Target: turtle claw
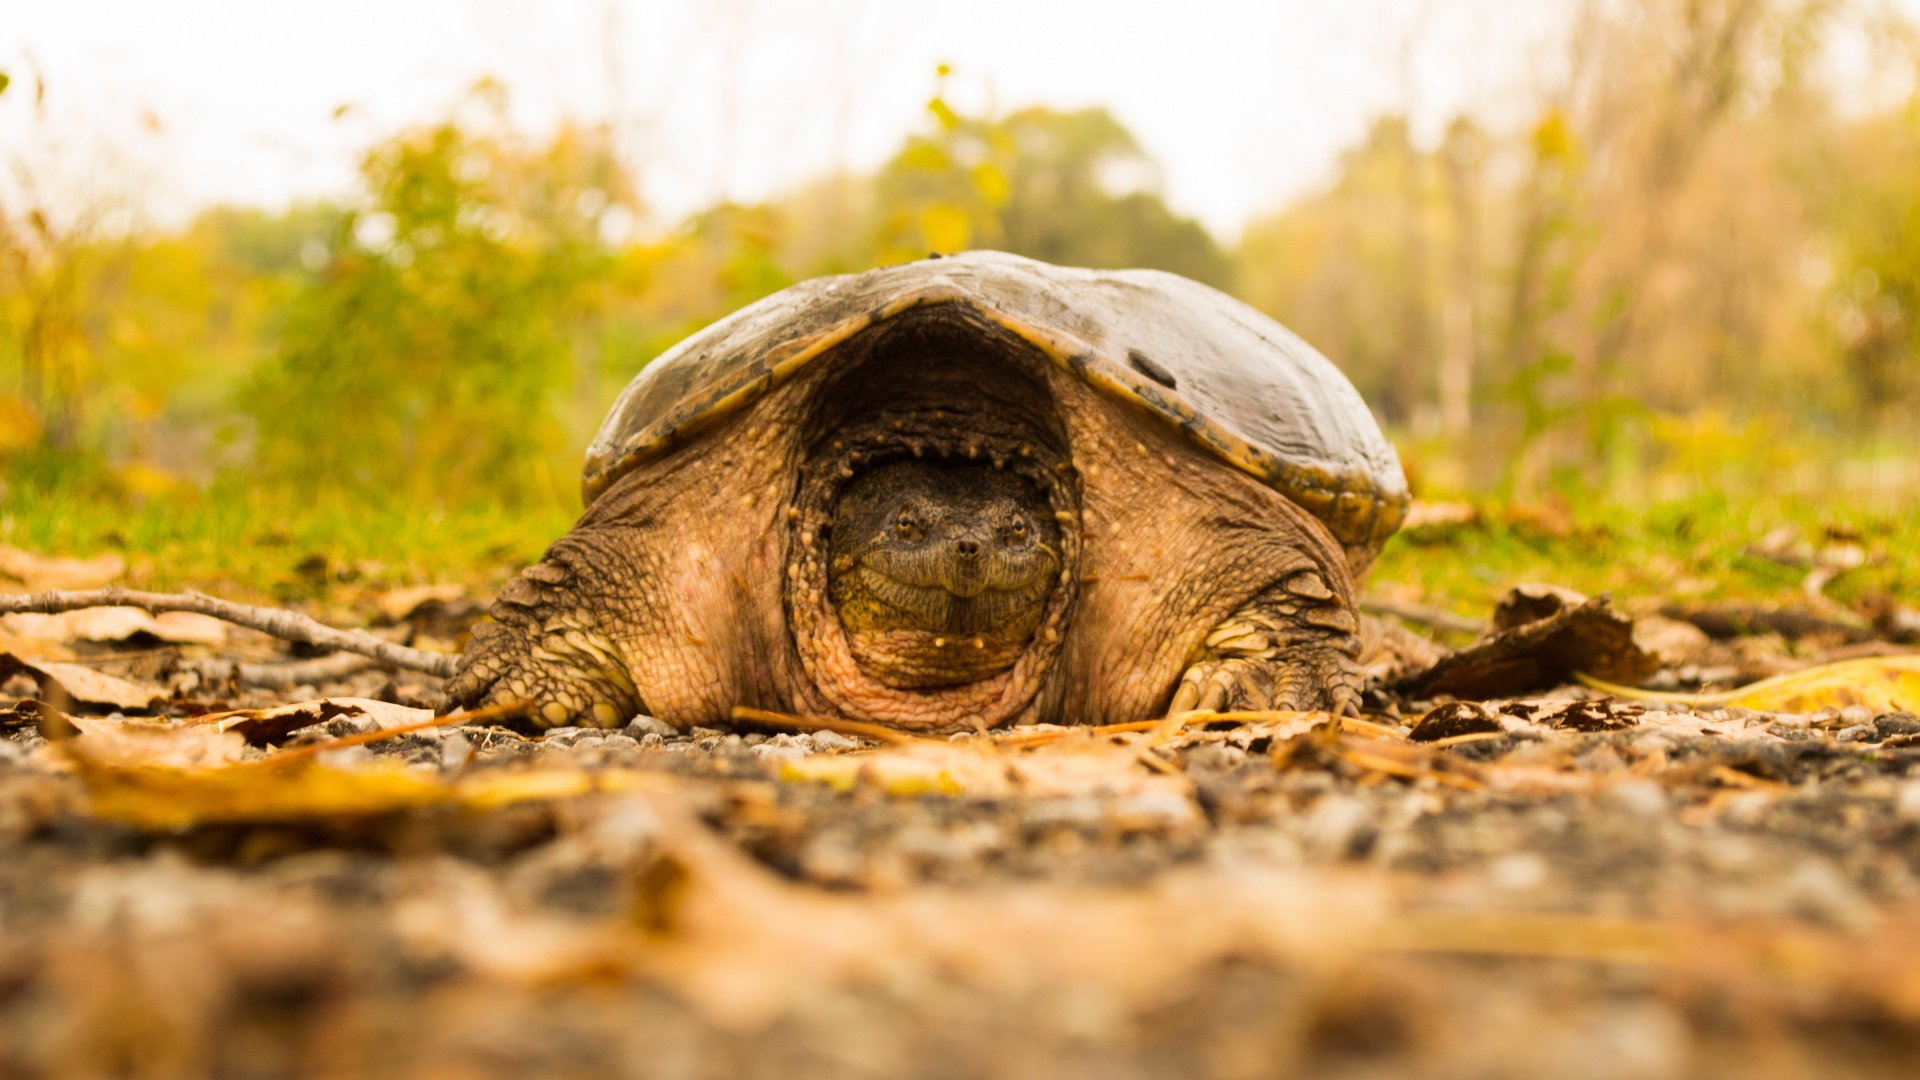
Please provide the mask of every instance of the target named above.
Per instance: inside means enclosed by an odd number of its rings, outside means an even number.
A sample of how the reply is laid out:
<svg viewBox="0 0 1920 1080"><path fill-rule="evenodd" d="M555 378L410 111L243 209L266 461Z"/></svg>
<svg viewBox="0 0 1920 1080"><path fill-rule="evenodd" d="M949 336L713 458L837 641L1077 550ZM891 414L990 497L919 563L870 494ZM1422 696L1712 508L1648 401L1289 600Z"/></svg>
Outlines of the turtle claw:
<svg viewBox="0 0 1920 1080"><path fill-rule="evenodd" d="M1174 695L1169 714L1193 711L1226 712L1259 711L1342 711L1354 708L1358 697L1358 675L1346 657L1329 651L1313 657L1282 660L1231 658L1203 660L1187 668Z"/></svg>

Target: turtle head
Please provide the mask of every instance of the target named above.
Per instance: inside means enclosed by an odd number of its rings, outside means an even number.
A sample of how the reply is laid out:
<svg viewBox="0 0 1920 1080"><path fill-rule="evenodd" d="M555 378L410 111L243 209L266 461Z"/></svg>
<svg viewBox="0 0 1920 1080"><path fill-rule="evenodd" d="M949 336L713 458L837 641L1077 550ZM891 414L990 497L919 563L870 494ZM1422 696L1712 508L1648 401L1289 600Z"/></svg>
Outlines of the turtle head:
<svg viewBox="0 0 1920 1080"><path fill-rule="evenodd" d="M828 568L829 595L862 665L884 683L903 688L951 685L985 678L1008 668L1032 638L1062 569L1058 528L1048 501L1021 476L983 464L908 460L879 465L848 482L834 506Z"/></svg>

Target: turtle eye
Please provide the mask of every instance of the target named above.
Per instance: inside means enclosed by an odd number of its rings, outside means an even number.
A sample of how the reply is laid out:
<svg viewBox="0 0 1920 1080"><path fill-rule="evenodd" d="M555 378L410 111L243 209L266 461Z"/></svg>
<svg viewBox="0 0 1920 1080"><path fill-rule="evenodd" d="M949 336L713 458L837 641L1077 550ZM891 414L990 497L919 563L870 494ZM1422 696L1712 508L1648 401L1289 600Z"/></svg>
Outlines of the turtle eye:
<svg viewBox="0 0 1920 1080"><path fill-rule="evenodd" d="M903 512L895 518L893 529L896 536L904 540L914 540L919 538L921 531L921 526L919 522L912 514Z"/></svg>
<svg viewBox="0 0 1920 1080"><path fill-rule="evenodd" d="M1023 543L1028 539L1030 532L1030 527L1025 518L1016 517L1005 527L1005 535L1011 543Z"/></svg>

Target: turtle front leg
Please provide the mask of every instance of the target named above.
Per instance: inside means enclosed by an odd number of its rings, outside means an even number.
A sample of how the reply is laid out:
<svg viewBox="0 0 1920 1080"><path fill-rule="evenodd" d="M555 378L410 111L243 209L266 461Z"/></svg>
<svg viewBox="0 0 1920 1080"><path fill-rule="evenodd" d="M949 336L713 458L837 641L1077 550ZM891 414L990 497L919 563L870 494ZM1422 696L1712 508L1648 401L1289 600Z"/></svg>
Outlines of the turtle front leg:
<svg viewBox="0 0 1920 1080"><path fill-rule="evenodd" d="M1335 590L1318 570L1298 570L1264 591L1210 631L1204 640L1201 655L1186 669L1173 696L1170 713L1190 711L1319 710L1345 712L1357 707L1363 679L1357 658L1359 653L1358 622L1347 598Z"/></svg>
<svg viewBox="0 0 1920 1080"><path fill-rule="evenodd" d="M473 708L518 702L528 704L530 721L538 727L573 725L616 728L645 708L619 647L603 625L621 609L610 594L620 586L619 574L608 575L602 566L609 551L577 533L555 544L541 560L502 588L488 612L494 621L477 625L447 691L452 704Z"/></svg>

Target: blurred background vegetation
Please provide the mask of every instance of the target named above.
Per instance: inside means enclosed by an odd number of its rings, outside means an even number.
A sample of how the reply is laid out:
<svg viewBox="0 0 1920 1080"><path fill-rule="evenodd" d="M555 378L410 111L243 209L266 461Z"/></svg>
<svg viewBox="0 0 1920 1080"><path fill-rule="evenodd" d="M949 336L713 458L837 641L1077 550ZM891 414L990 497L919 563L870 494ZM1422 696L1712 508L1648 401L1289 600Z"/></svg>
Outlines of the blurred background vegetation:
<svg viewBox="0 0 1920 1080"><path fill-rule="evenodd" d="M389 133L365 148L352 196L278 211L216 206L177 230L146 227L111 201L56 214L38 161L14 152L0 227L0 498L14 506L209 507L235 494L285 509L351 499L430 515L480 505L534 522L542 536L576 510L579 455L616 391L650 356L724 313L800 279L982 246L1067 264L1166 268L1229 290L1300 332L1344 368L1397 439L1420 495L1609 501L1758 494L1896 501L1920 493L1920 121L1914 26L1895 9L1829 0L1648 0L1579 5L1554 68L1514 125L1462 114L1429 142L1401 115L1380 115L1322 188L1262 214L1229 243L1166 205L1153 160L1109 111L1030 107L969 116L949 106L941 69L921 127L876 171L826 176L763 204L716 204L669 228L645 228L644 171L605 126L579 122L535 137L509 121L509 87L484 81L438 121ZM1901 88L1868 110L1839 100L1829 45L1843 27L1867 43L1868 83ZM50 89L31 71L12 70L0 107L41 111Z"/></svg>

